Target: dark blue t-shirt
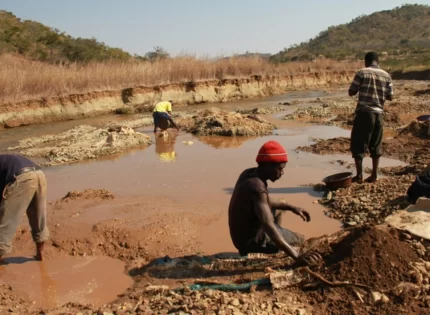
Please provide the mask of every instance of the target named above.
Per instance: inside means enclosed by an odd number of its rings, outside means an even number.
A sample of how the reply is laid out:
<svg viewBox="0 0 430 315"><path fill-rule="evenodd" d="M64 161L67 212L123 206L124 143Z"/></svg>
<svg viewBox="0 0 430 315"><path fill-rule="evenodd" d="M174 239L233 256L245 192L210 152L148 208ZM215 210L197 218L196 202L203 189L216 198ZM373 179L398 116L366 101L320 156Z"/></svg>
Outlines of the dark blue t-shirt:
<svg viewBox="0 0 430 315"><path fill-rule="evenodd" d="M14 155L0 154L0 201L1 201L3 195L3 191L7 184L12 183L15 179L14 174L18 173L22 169L26 167L34 167L38 166L35 163L28 159L19 155Z"/></svg>

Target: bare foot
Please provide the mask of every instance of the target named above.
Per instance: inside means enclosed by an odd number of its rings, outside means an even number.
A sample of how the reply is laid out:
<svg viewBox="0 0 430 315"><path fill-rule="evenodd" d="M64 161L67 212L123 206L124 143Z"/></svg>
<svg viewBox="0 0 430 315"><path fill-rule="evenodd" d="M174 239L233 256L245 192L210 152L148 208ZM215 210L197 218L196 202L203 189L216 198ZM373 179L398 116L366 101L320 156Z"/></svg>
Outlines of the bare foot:
<svg viewBox="0 0 430 315"><path fill-rule="evenodd" d="M36 243L37 252L35 258L35 260L39 261L43 261L43 257L42 253L44 249L44 242L40 242L42 243Z"/></svg>
<svg viewBox="0 0 430 315"><path fill-rule="evenodd" d="M367 183L375 183L377 181L377 177L375 176L371 176L365 179L366 184Z"/></svg>
<svg viewBox="0 0 430 315"><path fill-rule="evenodd" d="M356 176L352 178L352 182L357 183L362 183L363 181L363 180L362 176Z"/></svg>

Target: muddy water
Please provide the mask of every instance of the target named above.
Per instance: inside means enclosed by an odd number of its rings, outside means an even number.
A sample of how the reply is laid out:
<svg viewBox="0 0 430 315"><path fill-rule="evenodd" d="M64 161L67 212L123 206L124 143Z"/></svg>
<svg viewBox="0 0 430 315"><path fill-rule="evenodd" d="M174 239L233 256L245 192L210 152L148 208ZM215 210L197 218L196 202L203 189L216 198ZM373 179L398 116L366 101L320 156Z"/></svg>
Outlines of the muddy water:
<svg viewBox="0 0 430 315"><path fill-rule="evenodd" d="M124 263L118 260L107 257L63 257L40 262L23 259L19 260L10 258L5 260L10 264L4 266L0 266L0 284L11 285L15 293L33 302L36 307L53 308L64 304L70 302L85 304L101 305L114 300L116 296L132 285L132 279L124 273Z"/></svg>
<svg viewBox="0 0 430 315"><path fill-rule="evenodd" d="M284 145L289 154L289 160L284 177L275 183L269 183L270 190L274 197L283 198L308 210L312 216L312 221L308 223L301 222L295 215L287 213L282 225L310 237L331 233L339 229L340 223L323 215L323 206L313 203L318 199L319 195L303 185L320 182L323 177L346 169L330 162L337 159L349 160L350 156L320 156L302 152L298 153L294 151L297 146L310 143L309 137L324 137L347 136L350 132L337 127L304 125L295 124L289 129L278 129L276 135L257 138L195 137L188 134L172 135L166 139L156 138L153 145L145 149L135 151L110 159L45 169L49 182L49 199L54 200L64 196L69 190L81 190L85 188L105 188L119 196L154 196L167 197L174 200L184 208L200 208L219 214L219 219L201 229L202 252L209 253L234 250L229 235L227 223L227 211L229 199L235 182L241 171L246 168L255 166L256 153L261 145L268 140L275 139ZM382 165L399 165L397 161L382 159ZM140 131L148 132L153 137L149 128ZM366 166L370 166L370 161L365 160Z"/></svg>

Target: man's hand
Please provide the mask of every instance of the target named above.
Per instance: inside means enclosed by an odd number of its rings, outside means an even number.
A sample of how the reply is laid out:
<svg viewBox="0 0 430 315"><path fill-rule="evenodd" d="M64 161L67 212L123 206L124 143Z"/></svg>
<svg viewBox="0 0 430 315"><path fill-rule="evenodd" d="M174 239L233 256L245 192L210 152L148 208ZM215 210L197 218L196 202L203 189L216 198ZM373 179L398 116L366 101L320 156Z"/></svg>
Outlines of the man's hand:
<svg viewBox="0 0 430 315"><path fill-rule="evenodd" d="M292 207L292 212L300 216L305 222L309 222L311 219L310 214L306 211L303 209L298 207L294 207L293 209Z"/></svg>
<svg viewBox="0 0 430 315"><path fill-rule="evenodd" d="M298 261L299 262L303 263L309 266L317 265L322 259L321 255L319 253L310 251L299 256Z"/></svg>

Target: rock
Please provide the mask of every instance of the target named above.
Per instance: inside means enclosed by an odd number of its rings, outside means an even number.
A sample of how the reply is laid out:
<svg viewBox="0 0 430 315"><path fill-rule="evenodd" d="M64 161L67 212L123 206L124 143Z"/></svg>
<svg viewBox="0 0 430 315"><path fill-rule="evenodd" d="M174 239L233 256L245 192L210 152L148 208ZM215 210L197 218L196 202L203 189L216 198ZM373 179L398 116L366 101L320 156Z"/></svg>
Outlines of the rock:
<svg viewBox="0 0 430 315"><path fill-rule="evenodd" d="M229 303L230 299L228 296L224 295L222 295L221 298L221 303L225 305L227 305Z"/></svg>
<svg viewBox="0 0 430 315"><path fill-rule="evenodd" d="M276 302L274 304L275 307L281 309L287 306L287 305L286 303Z"/></svg>
<svg viewBox="0 0 430 315"><path fill-rule="evenodd" d="M372 299L373 302L376 303L384 303L384 304L389 302L390 301L388 297L386 295L376 291L373 291L371 295Z"/></svg>
<svg viewBox="0 0 430 315"><path fill-rule="evenodd" d="M237 299L232 299L230 302L231 305L235 306L239 306L240 304L239 300Z"/></svg>
<svg viewBox="0 0 430 315"><path fill-rule="evenodd" d="M359 224L355 221L347 221L349 222L345 222L346 227L347 226L351 226L350 227L358 225Z"/></svg>
<svg viewBox="0 0 430 315"><path fill-rule="evenodd" d="M428 272L430 272L430 262L428 261L425 262L425 267Z"/></svg>
<svg viewBox="0 0 430 315"><path fill-rule="evenodd" d="M206 290L202 293L207 297L212 297L214 294L213 290L209 289L207 290Z"/></svg>

